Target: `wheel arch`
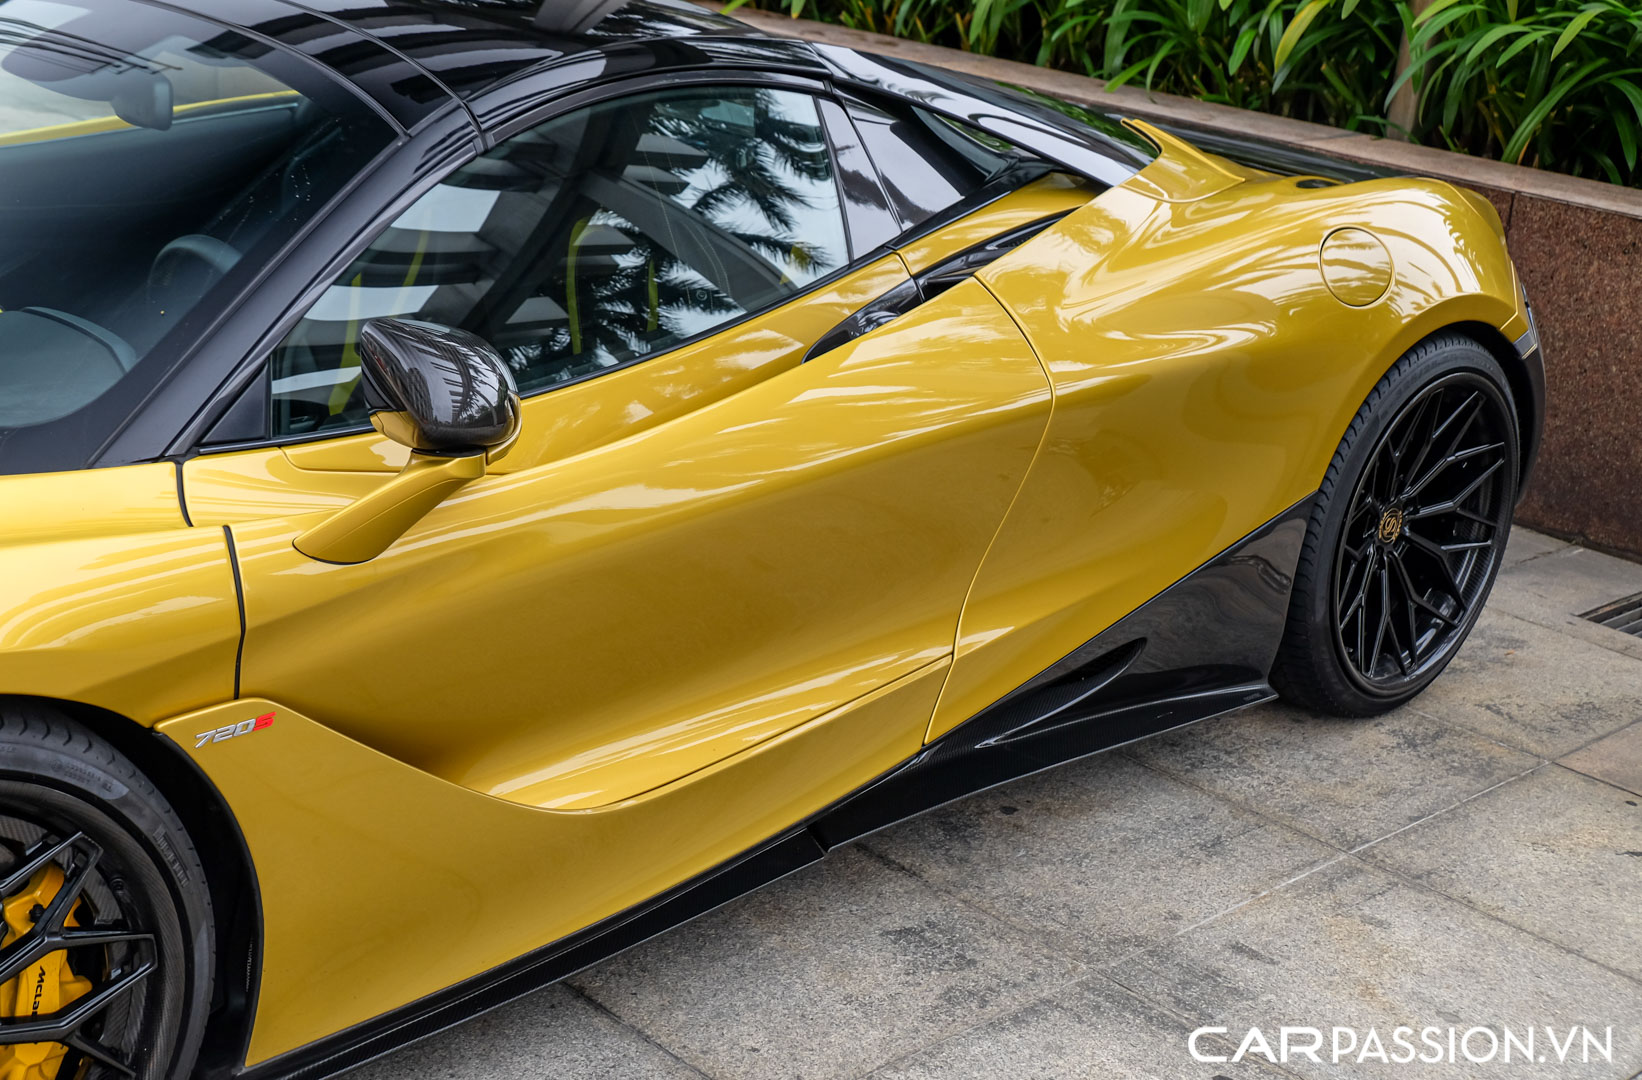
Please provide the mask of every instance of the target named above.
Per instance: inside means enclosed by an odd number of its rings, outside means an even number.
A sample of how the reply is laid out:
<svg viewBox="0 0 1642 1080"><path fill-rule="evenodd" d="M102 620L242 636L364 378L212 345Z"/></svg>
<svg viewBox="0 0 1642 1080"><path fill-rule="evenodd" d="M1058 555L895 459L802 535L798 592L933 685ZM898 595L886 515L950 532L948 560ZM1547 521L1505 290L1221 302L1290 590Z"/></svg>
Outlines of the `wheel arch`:
<svg viewBox="0 0 1642 1080"><path fill-rule="evenodd" d="M262 912L255 868L237 818L209 778L167 738L125 717L103 708L69 700L31 695L0 694L0 701L26 702L57 709L111 744L141 770L173 807L200 853L217 921L216 979L212 1011L196 1068L201 1075L214 1076L243 1067L260 979Z"/></svg>
<svg viewBox="0 0 1642 1080"><path fill-rule="evenodd" d="M1439 332L1458 333L1475 341L1491 353L1507 376L1519 429L1518 494L1519 501L1530 475L1538 452L1543 418L1539 413L1541 406L1528 363L1502 331L1489 323L1477 321L1464 321L1451 324Z"/></svg>

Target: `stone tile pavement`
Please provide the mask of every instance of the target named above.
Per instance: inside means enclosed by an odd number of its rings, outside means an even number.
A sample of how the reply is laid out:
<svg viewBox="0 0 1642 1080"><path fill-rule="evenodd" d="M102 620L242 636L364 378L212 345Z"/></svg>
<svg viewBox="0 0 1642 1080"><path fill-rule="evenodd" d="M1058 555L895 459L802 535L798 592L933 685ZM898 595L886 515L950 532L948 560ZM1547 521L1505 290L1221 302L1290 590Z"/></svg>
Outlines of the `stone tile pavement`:
<svg viewBox="0 0 1642 1080"><path fill-rule="evenodd" d="M1642 589L1642 567L1519 529L1487 611L1461 655L1429 692L1385 718L1345 723L1275 705L1212 721L991 791L868 838L791 877L547 990L353 1073L356 1080L613 1080L617 1078L1000 1078L1176 1080L1263 1078L1642 1077L1642 641L1576 618L1577 613ZM1536 1030L1538 1063L1439 1063L1311 1060L1197 1063L1187 1050L1188 1033L1202 1025L1228 1029L1199 1042L1202 1053L1230 1057L1251 1026L1276 1039L1283 1024L1376 1031L1388 1042L1396 1026ZM1559 1062L1542 1028L1612 1028L1611 1054Z"/></svg>

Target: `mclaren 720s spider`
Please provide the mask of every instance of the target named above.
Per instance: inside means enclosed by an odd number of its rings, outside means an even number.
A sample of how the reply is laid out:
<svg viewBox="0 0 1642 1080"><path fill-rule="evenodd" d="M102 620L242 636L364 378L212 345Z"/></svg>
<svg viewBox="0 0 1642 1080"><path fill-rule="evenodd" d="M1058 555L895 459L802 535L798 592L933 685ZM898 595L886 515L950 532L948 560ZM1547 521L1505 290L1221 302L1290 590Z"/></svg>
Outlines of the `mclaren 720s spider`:
<svg viewBox="0 0 1642 1080"><path fill-rule="evenodd" d="M0 1080L307 1079L330 1075L556 980L902 818L1058 763L1282 695L1316 712L1366 717L1420 694L1459 650L1488 595L1539 435L1544 379L1534 322L1490 203L1439 181L1342 176L1001 86L834 47L772 38L678 0L543 4L535 0L0 0Z"/></svg>

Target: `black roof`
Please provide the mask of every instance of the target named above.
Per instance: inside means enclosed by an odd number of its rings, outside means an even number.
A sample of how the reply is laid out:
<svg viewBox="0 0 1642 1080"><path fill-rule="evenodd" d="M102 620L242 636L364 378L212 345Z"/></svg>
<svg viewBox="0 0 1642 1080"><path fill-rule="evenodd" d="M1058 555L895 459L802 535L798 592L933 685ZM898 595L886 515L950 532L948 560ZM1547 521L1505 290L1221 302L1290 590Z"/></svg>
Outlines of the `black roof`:
<svg viewBox="0 0 1642 1080"><path fill-rule="evenodd" d="M808 49L799 43L767 38L747 25L683 0L234 0L169 0L171 6L183 7L309 55L356 84L408 129L459 100L467 101L528 74L563 66L566 87L634 68L680 66L701 58L700 44L769 42L778 58L808 57ZM615 64L586 64L602 56L622 61Z"/></svg>
<svg viewBox="0 0 1642 1080"><path fill-rule="evenodd" d="M594 84L623 77L695 69L741 69L826 80L849 89L913 101L968 123L1073 171L1113 184L1128 178L1151 157L1129 145L1137 140L1085 110L1070 118L1064 108L1001 90L995 83L843 48L770 35L685 0L146 0L151 3L181 6L311 56L359 88L409 131L440 113L465 106L482 131L503 131L545 103Z"/></svg>
<svg viewBox="0 0 1642 1080"><path fill-rule="evenodd" d="M438 114L465 107L482 131L502 132L546 103L594 84L625 77L703 68L753 70L828 81L849 90L907 100L968 123L1072 171L1113 184L1128 178L1152 156L1133 147L1139 140L1090 112L1002 90L994 83L841 47L772 36L684 0L145 0L150 3L181 6L312 57L361 89L409 132Z"/></svg>

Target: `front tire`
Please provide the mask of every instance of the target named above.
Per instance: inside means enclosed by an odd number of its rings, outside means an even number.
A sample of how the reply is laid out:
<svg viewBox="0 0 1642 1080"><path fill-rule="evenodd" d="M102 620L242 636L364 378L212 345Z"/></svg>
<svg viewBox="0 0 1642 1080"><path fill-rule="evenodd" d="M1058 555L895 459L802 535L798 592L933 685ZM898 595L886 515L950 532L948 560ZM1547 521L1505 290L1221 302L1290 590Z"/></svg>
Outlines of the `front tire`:
<svg viewBox="0 0 1642 1080"><path fill-rule="evenodd" d="M1374 388L1349 427L1319 489L1296 573L1288 620L1270 681L1286 699L1313 710L1341 716L1370 716L1396 708L1424 690L1452 659L1478 619L1503 557L1515 502L1519 456L1516 414L1507 379L1491 352L1470 338L1446 333L1421 343L1400 359Z"/></svg>
<svg viewBox="0 0 1642 1080"><path fill-rule="evenodd" d="M159 791L119 752L80 724L40 704L0 702L0 964L0 1076L37 1080L170 1080L191 1074L209 1012L214 964L212 912L203 867L185 828Z"/></svg>

